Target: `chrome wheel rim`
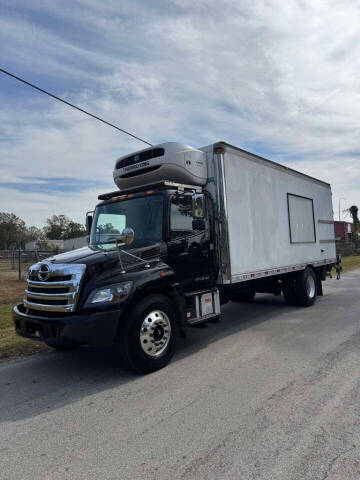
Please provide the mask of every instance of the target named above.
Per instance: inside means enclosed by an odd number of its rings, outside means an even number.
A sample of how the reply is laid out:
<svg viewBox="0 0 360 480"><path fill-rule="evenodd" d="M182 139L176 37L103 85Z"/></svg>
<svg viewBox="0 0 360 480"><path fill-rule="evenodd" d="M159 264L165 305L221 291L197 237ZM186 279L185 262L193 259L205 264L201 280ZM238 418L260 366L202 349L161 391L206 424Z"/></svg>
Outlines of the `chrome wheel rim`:
<svg viewBox="0 0 360 480"><path fill-rule="evenodd" d="M314 298L315 294L316 287L315 286L315 281L312 275L307 276L306 285L307 294L309 298Z"/></svg>
<svg viewBox="0 0 360 480"><path fill-rule="evenodd" d="M140 344L143 352L152 357L160 357L165 351L169 343L171 335L171 325L168 316L163 312L158 309L147 314L141 326L140 333Z"/></svg>

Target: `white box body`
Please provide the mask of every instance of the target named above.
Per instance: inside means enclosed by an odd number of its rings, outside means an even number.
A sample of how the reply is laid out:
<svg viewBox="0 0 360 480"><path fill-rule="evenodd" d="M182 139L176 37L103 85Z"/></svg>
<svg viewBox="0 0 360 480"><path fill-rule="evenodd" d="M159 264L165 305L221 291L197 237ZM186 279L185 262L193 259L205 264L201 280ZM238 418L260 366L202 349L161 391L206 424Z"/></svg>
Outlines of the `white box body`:
<svg viewBox="0 0 360 480"><path fill-rule="evenodd" d="M233 283L304 268L308 263L317 266L334 262L336 258L331 189L329 184L305 175L222 142L202 149L207 153L208 171L208 183L207 188L215 200L220 215L225 216L225 223L221 233L226 244L222 247L222 270L219 281L223 283ZM221 148L224 153L213 153Z"/></svg>

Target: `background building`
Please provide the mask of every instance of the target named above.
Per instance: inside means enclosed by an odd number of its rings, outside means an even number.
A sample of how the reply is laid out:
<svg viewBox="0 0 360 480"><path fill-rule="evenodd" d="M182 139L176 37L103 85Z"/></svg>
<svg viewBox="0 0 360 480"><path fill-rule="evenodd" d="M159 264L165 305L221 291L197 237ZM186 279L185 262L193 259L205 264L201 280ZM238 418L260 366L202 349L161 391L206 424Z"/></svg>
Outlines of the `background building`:
<svg viewBox="0 0 360 480"><path fill-rule="evenodd" d="M334 223L335 237L336 240L342 240L344 241L351 240L353 235L353 223L344 221L335 221Z"/></svg>

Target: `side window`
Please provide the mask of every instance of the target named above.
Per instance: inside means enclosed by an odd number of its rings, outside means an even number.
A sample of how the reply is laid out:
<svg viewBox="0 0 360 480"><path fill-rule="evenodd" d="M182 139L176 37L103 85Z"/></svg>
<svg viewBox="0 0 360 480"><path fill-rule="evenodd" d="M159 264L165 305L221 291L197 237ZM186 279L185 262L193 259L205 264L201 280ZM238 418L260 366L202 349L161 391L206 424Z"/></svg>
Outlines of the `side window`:
<svg viewBox="0 0 360 480"><path fill-rule="evenodd" d="M98 232L101 234L120 234L125 227L126 219L125 215L111 214L100 214L97 222Z"/></svg>
<svg viewBox="0 0 360 480"><path fill-rule="evenodd" d="M192 206L191 197L189 194L188 196L176 197L172 199L171 206L170 221L171 235L171 239L175 239L179 237L182 237L193 234L193 228L192 223L193 219L192 214Z"/></svg>

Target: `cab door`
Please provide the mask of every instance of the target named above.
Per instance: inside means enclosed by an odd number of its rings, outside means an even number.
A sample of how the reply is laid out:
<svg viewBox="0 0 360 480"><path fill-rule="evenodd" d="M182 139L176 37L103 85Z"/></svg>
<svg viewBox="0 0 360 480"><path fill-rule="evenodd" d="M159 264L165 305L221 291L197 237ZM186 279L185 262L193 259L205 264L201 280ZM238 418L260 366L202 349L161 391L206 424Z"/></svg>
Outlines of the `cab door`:
<svg viewBox="0 0 360 480"><path fill-rule="evenodd" d="M175 195L170 198L169 217L168 261L168 262L175 272L179 282L184 290L193 290L199 288L205 288L213 285L215 276L215 266L214 249L210 226L210 212L209 203L207 206L204 220L199 220L192 217L192 194L183 194L181 195Z"/></svg>

